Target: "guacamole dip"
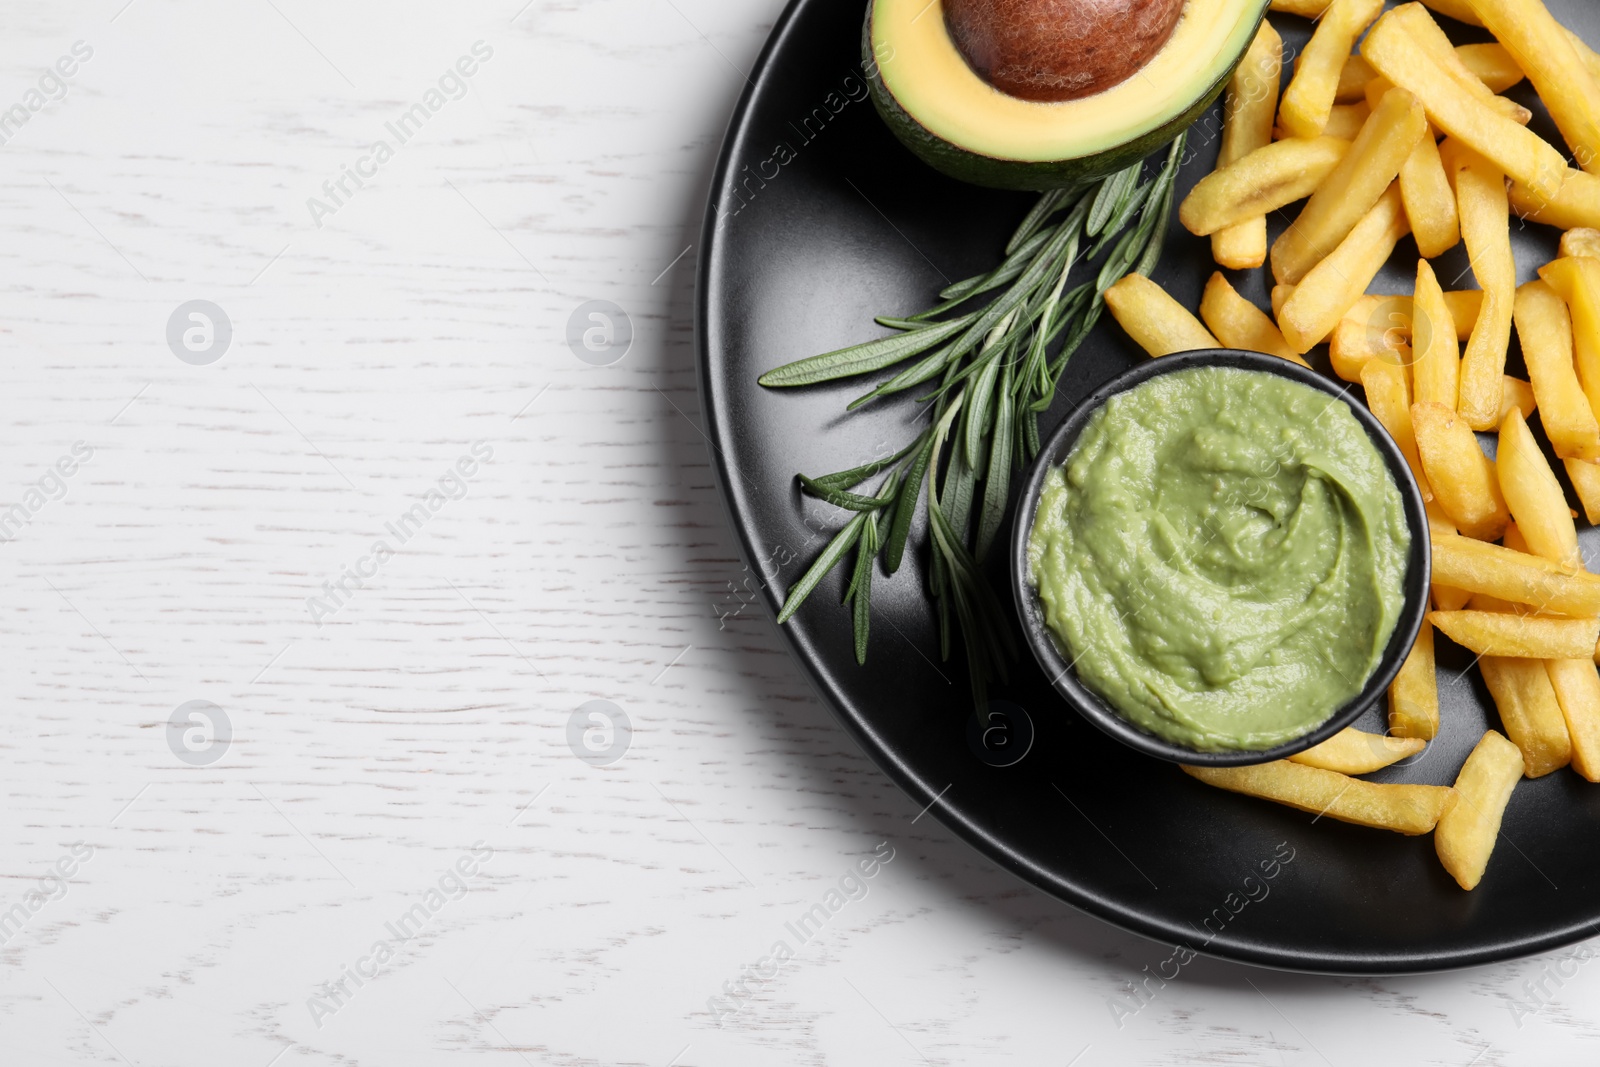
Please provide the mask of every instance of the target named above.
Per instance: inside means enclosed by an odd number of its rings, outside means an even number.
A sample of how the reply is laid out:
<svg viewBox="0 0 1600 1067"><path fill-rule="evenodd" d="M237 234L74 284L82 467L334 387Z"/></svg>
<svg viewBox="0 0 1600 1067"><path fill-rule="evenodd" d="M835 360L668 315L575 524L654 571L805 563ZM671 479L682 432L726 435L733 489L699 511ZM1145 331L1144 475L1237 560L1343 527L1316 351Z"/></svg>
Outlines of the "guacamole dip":
<svg viewBox="0 0 1600 1067"><path fill-rule="evenodd" d="M1313 729L1357 694L1381 659L1403 605L1403 580L1410 539L1398 488L1366 432L1343 401L1275 374L1217 366L1164 373L1113 397L1091 417L1066 462L1048 473L1028 546L1029 568L1050 628L1081 679L1134 724L1162 738L1198 750L1260 750L1284 743Z"/></svg>

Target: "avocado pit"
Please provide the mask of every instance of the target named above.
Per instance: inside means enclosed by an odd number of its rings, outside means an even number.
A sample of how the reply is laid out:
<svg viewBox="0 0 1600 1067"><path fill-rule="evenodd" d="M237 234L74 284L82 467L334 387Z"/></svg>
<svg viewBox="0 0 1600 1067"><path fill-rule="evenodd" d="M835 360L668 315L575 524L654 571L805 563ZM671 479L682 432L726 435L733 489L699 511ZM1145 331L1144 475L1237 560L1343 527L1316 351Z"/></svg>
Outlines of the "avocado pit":
<svg viewBox="0 0 1600 1067"><path fill-rule="evenodd" d="M952 40L973 71L996 90L1021 99L1051 103L1095 95L1130 78L1167 44L1181 18L1186 0L943 0L944 17Z"/></svg>

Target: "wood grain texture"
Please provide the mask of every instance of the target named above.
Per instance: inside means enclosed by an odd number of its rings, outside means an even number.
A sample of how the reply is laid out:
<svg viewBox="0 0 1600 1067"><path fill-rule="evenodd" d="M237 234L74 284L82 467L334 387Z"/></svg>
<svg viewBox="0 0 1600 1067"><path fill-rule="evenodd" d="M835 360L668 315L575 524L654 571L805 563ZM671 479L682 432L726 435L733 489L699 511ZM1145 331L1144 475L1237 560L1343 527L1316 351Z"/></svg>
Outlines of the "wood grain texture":
<svg viewBox="0 0 1600 1067"><path fill-rule="evenodd" d="M1551 956L1472 972L1381 981L1298 977L1197 959L1129 1014L1130 991L1171 952L1065 909L999 872L918 811L847 740L787 656L733 547L710 471L693 381L692 284L704 190L727 115L780 6L773 0L616 0L435 4L31 0L9 5L0 48L0 108L11 106L78 40L94 54L1 148L2 505L21 501L79 441L93 454L0 550L4 783L0 803L0 1036L7 1063L427 1065L464 1052L485 1063L692 1065L1042 1063L1570 1063L1600 1035L1600 969ZM467 84L329 217L306 206L480 40L494 49ZM721 1026L707 1006L882 842L895 856ZM477 443L493 453L320 627L307 607ZM595 298L627 310L636 339L615 366L586 366L566 344L568 316ZM223 307L235 333L221 361L191 367L167 348L167 318L194 298ZM568 719L597 698L629 715L632 747L612 766L588 766L568 748ZM211 700L233 724L221 759L191 767L170 749L174 708ZM394 953L329 1015L310 1005L382 939ZM491 855L429 906L429 892L478 841ZM1519 1018L1512 1005L1549 969L1542 1011ZM426 920L397 940L388 927L420 902Z"/></svg>

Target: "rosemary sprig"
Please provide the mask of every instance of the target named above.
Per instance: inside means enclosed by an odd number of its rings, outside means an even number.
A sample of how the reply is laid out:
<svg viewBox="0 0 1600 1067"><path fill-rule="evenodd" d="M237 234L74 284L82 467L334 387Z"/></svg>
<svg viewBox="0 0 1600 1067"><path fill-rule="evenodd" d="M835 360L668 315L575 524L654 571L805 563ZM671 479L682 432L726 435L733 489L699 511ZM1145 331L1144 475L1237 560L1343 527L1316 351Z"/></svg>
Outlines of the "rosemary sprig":
<svg viewBox="0 0 1600 1067"><path fill-rule="evenodd" d="M1160 257L1185 138L1178 137L1154 176L1144 181L1142 162L1102 180L1042 195L1011 237L998 267L944 288L937 305L911 316L878 316L878 322L898 334L790 363L759 378L766 387L795 387L866 375L913 362L848 405L850 411L883 397L938 382L916 400L933 407L929 426L891 457L819 477L798 476L805 492L853 514L787 595L777 621L787 622L827 574L856 553L844 600L851 607L857 661L866 663L872 583L877 561L892 576L902 561L919 502L925 506L930 557L930 590L940 627L941 655L948 660L955 628L962 635L975 702L985 708L988 682L1003 678L1016 647L1008 617L981 570L1006 517L1012 472L1036 458L1040 445L1038 416L1050 407L1066 363L1104 311L1104 291L1128 273L1148 274ZM1067 289L1074 268L1101 260L1093 279ZM857 487L882 473L876 490L858 493ZM987 303L960 311L986 295Z"/></svg>

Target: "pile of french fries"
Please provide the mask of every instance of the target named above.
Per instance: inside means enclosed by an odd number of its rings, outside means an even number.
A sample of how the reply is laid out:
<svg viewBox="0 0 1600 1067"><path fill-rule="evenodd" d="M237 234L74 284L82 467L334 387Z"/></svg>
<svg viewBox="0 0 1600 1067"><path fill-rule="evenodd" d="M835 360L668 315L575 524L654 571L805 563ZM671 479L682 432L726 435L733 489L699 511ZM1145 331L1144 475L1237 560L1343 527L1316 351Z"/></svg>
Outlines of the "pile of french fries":
<svg viewBox="0 0 1600 1067"><path fill-rule="evenodd" d="M1479 884L1515 783L1569 766L1589 781L1600 781L1600 577L1586 571L1565 489L1528 421L1533 414L1591 525L1600 515L1600 56L1556 20L1540 0L1425 0L1385 10L1384 0L1272 0L1271 9L1318 20L1281 96L1283 41L1266 22L1229 85L1218 165L1180 205L1181 224L1210 241L1217 265L1238 271L1269 266L1274 283L1271 315L1242 297L1219 270L1208 282L1196 317L1146 277L1130 275L1106 292L1107 307L1132 338L1154 356L1211 346L1249 349L1297 361L1326 341L1334 374L1363 387L1369 407L1396 439L1427 501L1433 553L1431 612L1390 693L1387 737L1349 730L1291 759L1236 769L1185 768L1203 782L1351 822L1412 834L1433 832L1440 862L1465 890ZM1474 653L1505 730L1485 732L1451 786L1380 784L1354 778L1419 753L1440 729L1434 654L1435 630ZM1512 215L1562 229L1559 257L1519 288L1509 229ZM1409 234L1419 255L1413 295L1368 294L1375 277ZM1500 93L1527 78L1578 164L1529 129L1530 111ZM1429 261L1464 242L1477 288L1446 292ZM1497 43L1452 46L1434 13L1488 29ZM1266 215L1307 200L1285 232L1268 249ZM1520 343L1529 381L1504 374L1513 329ZM1498 434L1491 460L1477 434Z"/></svg>

